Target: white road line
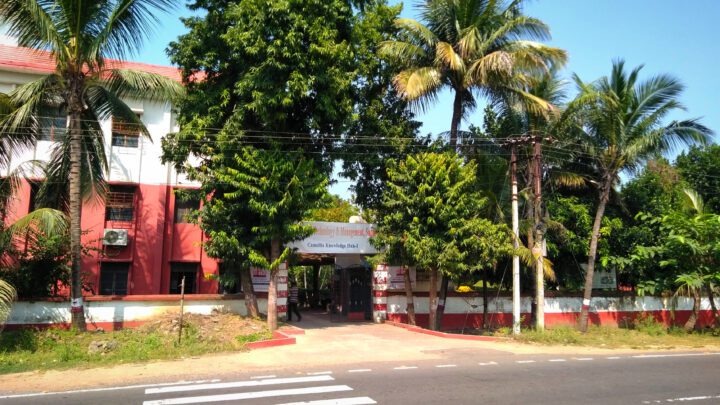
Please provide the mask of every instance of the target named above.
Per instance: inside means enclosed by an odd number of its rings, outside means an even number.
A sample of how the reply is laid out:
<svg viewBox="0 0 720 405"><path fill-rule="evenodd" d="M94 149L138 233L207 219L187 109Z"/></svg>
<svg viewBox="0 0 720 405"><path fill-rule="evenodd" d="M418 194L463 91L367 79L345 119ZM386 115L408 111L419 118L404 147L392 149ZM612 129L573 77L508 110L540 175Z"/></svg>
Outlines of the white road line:
<svg viewBox="0 0 720 405"><path fill-rule="evenodd" d="M197 384L209 382L215 382L222 381L219 379L211 379L213 380L180 381L168 383L146 384L112 387L71 390L67 391L47 392L37 393L17 394L0 396L0 399L22 398L40 396L47 396L65 394L87 393L92 392L98 392L122 390L135 389L151 387L160 387L177 385L188 384Z"/></svg>
<svg viewBox="0 0 720 405"><path fill-rule="evenodd" d="M310 372L306 374L308 375L328 375L334 373L331 371L321 371L319 372Z"/></svg>
<svg viewBox="0 0 720 405"><path fill-rule="evenodd" d="M343 398L326 400L322 400L303 402L297 402L282 404L278 405L365 405L376 404L377 402L372 399L368 397L353 397L351 398Z"/></svg>
<svg viewBox="0 0 720 405"><path fill-rule="evenodd" d="M486 362L482 363L484 362L479 363L480 366L497 365L499 364L493 361L489 361L491 362Z"/></svg>
<svg viewBox="0 0 720 405"><path fill-rule="evenodd" d="M656 403L669 402L684 402L701 400L720 399L720 395L710 395L708 396L683 397L681 398L672 398L663 400L643 401L644 404Z"/></svg>
<svg viewBox="0 0 720 405"><path fill-rule="evenodd" d="M415 366L401 366L399 367L395 367L394 370L403 370L416 369L419 367Z"/></svg>
<svg viewBox="0 0 720 405"><path fill-rule="evenodd" d="M252 387L283 384L315 382L332 381L333 379L331 376L324 375L320 376L298 377L260 380L240 381L209 384L202 384L178 386L145 389L145 394L154 394L176 392L183 392L203 390L222 389L248 387Z"/></svg>
<svg viewBox="0 0 720 405"><path fill-rule="evenodd" d="M357 373L370 372L373 370L369 369L352 369L347 371L350 373Z"/></svg>
<svg viewBox="0 0 720 405"><path fill-rule="evenodd" d="M581 361L592 361L595 359L591 358L574 358L574 360Z"/></svg>
<svg viewBox="0 0 720 405"><path fill-rule="evenodd" d="M434 367L439 368L449 368L458 367L454 364L444 364L442 365L437 365Z"/></svg>
<svg viewBox="0 0 720 405"><path fill-rule="evenodd" d="M520 364L535 363L535 360L518 360L520 361L516 361L516 363Z"/></svg>
<svg viewBox="0 0 720 405"><path fill-rule="evenodd" d="M276 390L253 392L202 396L174 398L149 401L144 401L142 405L165 405L188 404L239 400L261 398L280 396L315 394L346 391L352 391L353 389L346 385L335 385L333 386L325 386Z"/></svg>
<svg viewBox="0 0 720 405"><path fill-rule="evenodd" d="M621 357L617 356L613 356L609 357L606 357L606 359L610 360L614 360L621 359Z"/></svg>
<svg viewBox="0 0 720 405"><path fill-rule="evenodd" d="M261 379L276 378L276 375L263 375L261 376L253 376L249 378L251 379Z"/></svg>
<svg viewBox="0 0 720 405"><path fill-rule="evenodd" d="M565 362L568 360L564 359L551 359L547 361L551 362Z"/></svg>
<svg viewBox="0 0 720 405"><path fill-rule="evenodd" d="M689 353L667 354L660 354L644 355L640 355L630 356L633 358L654 358L677 357L688 357L705 356L720 355L720 352L710 352L706 353Z"/></svg>

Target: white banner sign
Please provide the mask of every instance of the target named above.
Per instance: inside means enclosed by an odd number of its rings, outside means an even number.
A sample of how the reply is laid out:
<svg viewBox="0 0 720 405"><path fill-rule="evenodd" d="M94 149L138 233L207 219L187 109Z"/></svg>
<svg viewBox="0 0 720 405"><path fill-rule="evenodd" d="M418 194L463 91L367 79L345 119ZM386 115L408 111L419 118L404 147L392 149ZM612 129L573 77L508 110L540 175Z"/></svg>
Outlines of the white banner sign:
<svg viewBox="0 0 720 405"><path fill-rule="evenodd" d="M410 275L411 285L414 288L416 284L416 273L415 268L409 268L402 266L388 266L389 279L388 288L393 289L405 289L405 271L410 271Z"/></svg>
<svg viewBox="0 0 720 405"><path fill-rule="evenodd" d="M251 277L253 285L254 292L268 292L269 283L270 277L270 272L265 269L255 268L251 268Z"/></svg>
<svg viewBox="0 0 720 405"><path fill-rule="evenodd" d="M379 252L370 242L370 238L376 234L372 224L361 224L326 222L312 221L306 223L315 227L315 233L307 238L303 240L291 243L287 247L296 248L298 253L319 254L375 254Z"/></svg>

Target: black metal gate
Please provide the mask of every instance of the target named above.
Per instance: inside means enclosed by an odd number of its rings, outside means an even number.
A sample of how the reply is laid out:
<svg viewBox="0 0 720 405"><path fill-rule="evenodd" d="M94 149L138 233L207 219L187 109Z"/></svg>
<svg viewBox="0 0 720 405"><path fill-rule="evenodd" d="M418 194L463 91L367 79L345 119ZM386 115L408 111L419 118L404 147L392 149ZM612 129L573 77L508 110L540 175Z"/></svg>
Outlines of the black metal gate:
<svg viewBox="0 0 720 405"><path fill-rule="evenodd" d="M342 268L336 267L333 275L332 292L331 320L335 322L352 321L371 320L372 315L371 282L371 273L369 269L361 266L356 267Z"/></svg>

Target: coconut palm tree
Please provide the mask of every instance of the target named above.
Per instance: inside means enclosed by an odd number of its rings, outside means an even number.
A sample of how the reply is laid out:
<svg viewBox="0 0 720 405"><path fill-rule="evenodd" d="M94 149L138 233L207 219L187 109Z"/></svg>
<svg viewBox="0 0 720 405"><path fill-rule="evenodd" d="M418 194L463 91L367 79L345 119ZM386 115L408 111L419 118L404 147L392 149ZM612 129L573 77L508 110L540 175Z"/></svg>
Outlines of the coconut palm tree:
<svg viewBox="0 0 720 405"><path fill-rule="evenodd" d="M547 103L522 89L529 74L550 70L552 66L565 64L566 52L534 41L550 38L548 27L540 20L522 15L521 8L523 0L506 1L486 0L426 0L421 6L421 17L424 24L412 19L398 19L399 40L382 42L380 49L382 55L396 62L403 70L394 77L394 85L402 97L423 108L435 101L440 90L446 87L454 91L453 112L450 128L450 146L454 147L457 143L459 125L463 117L475 107L477 94L493 97L503 94L514 94L531 101L538 110L548 109Z"/></svg>
<svg viewBox="0 0 720 405"><path fill-rule="evenodd" d="M587 179L598 191L598 203L590 240L584 293L579 328L583 332L587 331L589 306L592 295L592 286L600 227L611 192L620 180L620 172L635 172L648 159L680 145L708 142L713 132L695 119L666 122L668 115L684 108L678 99L684 88L677 78L667 75L659 75L644 81L639 81L640 66L627 73L623 60L614 61L611 74L592 83L584 83L575 75L575 81L580 92L568 108L583 115L583 124L577 140L577 152L591 169L589 173L595 174Z"/></svg>
<svg viewBox="0 0 720 405"><path fill-rule="evenodd" d="M183 90L179 84L167 78L155 74L119 68L108 62L109 57L124 59L135 52L149 33L152 24L158 22L156 12L169 10L174 2L170 0L103 0L88 2L77 0L3 0L0 4L0 21L8 26L8 34L17 37L20 46L50 51L56 66L55 72L21 86L9 94L16 109L0 123L0 132L12 134L22 128L37 128L38 119L49 115L49 109L63 108L69 117L67 162L72 266L72 325L81 330L85 329L80 280L81 230L81 179L89 174L83 172L83 159L103 160L101 156L83 155L84 139L96 137L101 133L99 121L113 117L126 124L136 126L142 134L150 135L138 117L123 100L128 98L166 100L179 96Z"/></svg>

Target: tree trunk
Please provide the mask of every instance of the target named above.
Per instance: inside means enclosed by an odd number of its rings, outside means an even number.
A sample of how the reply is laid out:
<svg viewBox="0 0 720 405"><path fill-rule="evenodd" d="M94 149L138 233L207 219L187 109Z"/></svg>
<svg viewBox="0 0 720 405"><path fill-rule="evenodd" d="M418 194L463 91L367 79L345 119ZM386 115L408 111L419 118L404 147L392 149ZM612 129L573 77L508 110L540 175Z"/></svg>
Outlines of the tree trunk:
<svg viewBox="0 0 720 405"><path fill-rule="evenodd" d="M268 291L268 297L267 322L268 328L271 332L276 330L278 322L277 299L277 283L278 265L276 267L270 270L270 277ZM280 240L274 237L271 242L271 246L270 263L274 262L280 255Z"/></svg>
<svg viewBox="0 0 720 405"><path fill-rule="evenodd" d="M81 122L83 107L81 96L83 84L79 79L70 80L68 91L68 111L70 115L69 131L70 137L69 211L70 221L70 231L71 283L71 326L80 331L86 331L86 326L82 293L81 266L81 214L82 210L81 191L82 128Z"/></svg>
<svg viewBox="0 0 720 405"><path fill-rule="evenodd" d="M706 285L708 292L708 296L714 320L715 325L716 327L720 327L720 313L717 308L714 299L713 287L711 283L709 283Z"/></svg>
<svg viewBox="0 0 720 405"><path fill-rule="evenodd" d="M247 315L253 318L259 318L259 313L257 303L257 298L254 292L254 287L252 282L251 273L251 267L247 267L243 269L241 277L242 287L246 309Z"/></svg>
<svg viewBox="0 0 720 405"><path fill-rule="evenodd" d="M442 319L444 315L445 305L446 303L449 284L449 277L443 274L441 283L438 303L436 316L436 320L437 324L435 330L440 330L442 323Z"/></svg>
<svg viewBox="0 0 720 405"><path fill-rule="evenodd" d="M436 330L437 325L436 322L437 298L437 287L438 269L432 268L430 271L429 301L429 322L428 327L432 330Z"/></svg>
<svg viewBox="0 0 720 405"><path fill-rule="evenodd" d="M488 329L488 296L487 285L488 269L486 268L484 272L482 289L483 299L483 322L482 326L484 332Z"/></svg>
<svg viewBox="0 0 720 405"><path fill-rule="evenodd" d="M693 289L692 296L693 294L693 307L692 312L690 316L684 326L685 331L689 332L695 329L697 323L701 302L701 298L700 289Z"/></svg>
<svg viewBox="0 0 720 405"><path fill-rule="evenodd" d="M404 284L406 296L408 322L408 324L412 325L416 325L413 290L411 282L410 269L406 268L404 272Z"/></svg>
<svg viewBox="0 0 720 405"><path fill-rule="evenodd" d="M462 118L462 91L456 91L454 99L452 120L451 123L449 144L454 153L455 152L457 144L459 126Z"/></svg>
<svg viewBox="0 0 720 405"><path fill-rule="evenodd" d="M600 201L597 209L592 231L589 249L588 259L583 298L579 322L579 330L583 333L587 331L588 327L589 306L591 301L592 295L593 278L596 259L597 247L600 234L600 228L606 206L609 199L610 187L609 181L606 181L601 190Z"/></svg>

